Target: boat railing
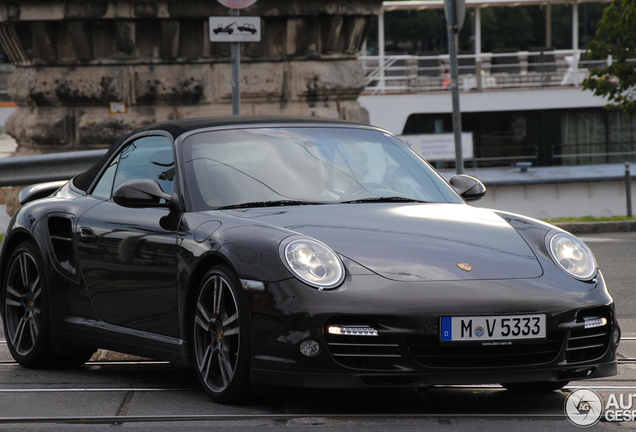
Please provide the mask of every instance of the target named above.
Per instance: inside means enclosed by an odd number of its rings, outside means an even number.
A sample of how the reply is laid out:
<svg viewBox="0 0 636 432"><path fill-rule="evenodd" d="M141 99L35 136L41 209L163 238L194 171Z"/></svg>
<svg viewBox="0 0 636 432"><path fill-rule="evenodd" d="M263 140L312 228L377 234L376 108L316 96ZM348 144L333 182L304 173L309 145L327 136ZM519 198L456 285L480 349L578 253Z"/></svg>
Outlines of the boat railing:
<svg viewBox="0 0 636 432"><path fill-rule="evenodd" d="M630 141L616 141L618 142L569 143L552 145L550 149L552 164L557 165L586 165L620 163L627 161L636 162L636 142ZM466 161L467 166L478 167L494 167L514 165L518 163L529 162L538 163L539 147L530 145L504 146L493 146L491 142L474 149L475 157L471 160Z"/></svg>
<svg viewBox="0 0 636 432"><path fill-rule="evenodd" d="M575 165L596 164L619 163L636 160L636 142L632 141L618 141L614 142L596 142L560 144L557 148L553 148L553 159L560 160L559 164L566 165Z"/></svg>
<svg viewBox="0 0 636 432"><path fill-rule="evenodd" d="M590 60L585 50L557 50L546 48L529 51L499 52L458 55L459 89L464 92L509 89L517 89L570 86L579 87L592 69L606 67L613 60ZM359 60L365 72L365 88L362 95L417 93L450 91L450 66L449 55L428 55L424 56L406 55L386 55L382 56L360 56Z"/></svg>

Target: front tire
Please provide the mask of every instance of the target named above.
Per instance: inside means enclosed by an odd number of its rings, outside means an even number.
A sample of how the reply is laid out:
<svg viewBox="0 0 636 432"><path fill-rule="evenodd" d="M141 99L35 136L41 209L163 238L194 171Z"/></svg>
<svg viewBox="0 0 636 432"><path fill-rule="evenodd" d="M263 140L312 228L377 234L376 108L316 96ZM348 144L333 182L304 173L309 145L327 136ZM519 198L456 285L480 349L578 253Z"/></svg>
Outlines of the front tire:
<svg viewBox="0 0 636 432"><path fill-rule="evenodd" d="M32 242L28 241L19 245L11 255L2 287L2 314L8 347L14 359L24 367L39 368L50 366L53 355L48 294L45 274L39 252Z"/></svg>
<svg viewBox="0 0 636 432"><path fill-rule="evenodd" d="M94 350L86 348L74 348L71 355L59 355L54 352L51 335L51 318L49 298L49 289L43 264L39 250L31 241L24 241L12 252L2 286L2 316L8 348L13 358L23 366L29 368L76 367L89 360Z"/></svg>
<svg viewBox="0 0 636 432"><path fill-rule="evenodd" d="M227 404L244 402L251 393L249 378L250 360L250 336L247 305L238 280L226 266L219 265L212 268L204 277L199 287L192 321L193 329L193 347L196 370L201 383L208 394L214 401Z"/></svg>

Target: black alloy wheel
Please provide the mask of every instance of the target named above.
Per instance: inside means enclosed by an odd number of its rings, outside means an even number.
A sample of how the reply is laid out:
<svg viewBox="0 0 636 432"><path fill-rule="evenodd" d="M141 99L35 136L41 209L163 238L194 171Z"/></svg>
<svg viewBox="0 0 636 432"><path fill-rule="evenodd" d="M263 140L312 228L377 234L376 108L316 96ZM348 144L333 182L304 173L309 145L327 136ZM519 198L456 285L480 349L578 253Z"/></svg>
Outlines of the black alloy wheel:
<svg viewBox="0 0 636 432"><path fill-rule="evenodd" d="M205 390L217 403L238 403L244 401L251 393L249 377L250 354L248 313L244 296L237 279L226 266L220 265L211 269L205 276L199 287L193 319L193 347L196 367L199 378Z"/></svg>
<svg viewBox="0 0 636 432"><path fill-rule="evenodd" d="M53 356L50 334L50 324L49 307L44 273L37 249L31 242L23 242L13 253L10 259L3 285L2 297L3 301L3 317L6 336L9 349L15 360L25 367L43 367L48 365Z"/></svg>

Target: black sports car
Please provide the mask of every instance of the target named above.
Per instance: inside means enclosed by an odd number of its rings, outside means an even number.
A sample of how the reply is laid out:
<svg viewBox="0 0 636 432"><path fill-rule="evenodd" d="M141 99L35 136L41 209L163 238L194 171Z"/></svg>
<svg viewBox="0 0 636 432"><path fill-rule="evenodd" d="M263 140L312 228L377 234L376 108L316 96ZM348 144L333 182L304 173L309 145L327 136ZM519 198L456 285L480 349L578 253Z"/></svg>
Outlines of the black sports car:
<svg viewBox="0 0 636 432"><path fill-rule="evenodd" d="M24 205L12 219L1 248L2 315L9 348L15 359L24 366L37 367L84 362L97 347L194 366L206 391L218 402L237 402L255 385L310 387L420 387L441 384L500 383L509 389L554 390L571 380L609 376L617 373L616 350L620 337L612 300L591 251L574 236L546 223L514 214L473 207L465 203L482 197L486 188L475 178L458 174L449 183L399 139L381 129L339 121L302 118L239 116L169 121L142 128L117 141L98 164L66 183L37 185L24 190L20 198Z"/></svg>

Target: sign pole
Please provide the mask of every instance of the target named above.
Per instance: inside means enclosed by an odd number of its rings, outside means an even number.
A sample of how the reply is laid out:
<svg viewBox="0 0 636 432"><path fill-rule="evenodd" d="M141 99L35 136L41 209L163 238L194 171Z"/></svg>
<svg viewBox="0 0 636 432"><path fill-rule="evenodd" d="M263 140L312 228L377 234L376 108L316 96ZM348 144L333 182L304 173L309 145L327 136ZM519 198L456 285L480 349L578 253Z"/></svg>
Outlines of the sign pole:
<svg viewBox="0 0 636 432"><path fill-rule="evenodd" d="M232 42L231 45L232 77L232 111L233 115L241 115L240 88L240 42ZM231 8L231 16L240 16L239 9Z"/></svg>
<svg viewBox="0 0 636 432"><path fill-rule="evenodd" d="M241 115L240 90L240 42L260 42L261 38L261 21L260 17L248 17L238 18L240 15L240 9L246 8L254 4L258 0L218 0L218 2L230 9L230 17L209 17L210 36L210 42L231 42L232 82L232 111L233 115Z"/></svg>

